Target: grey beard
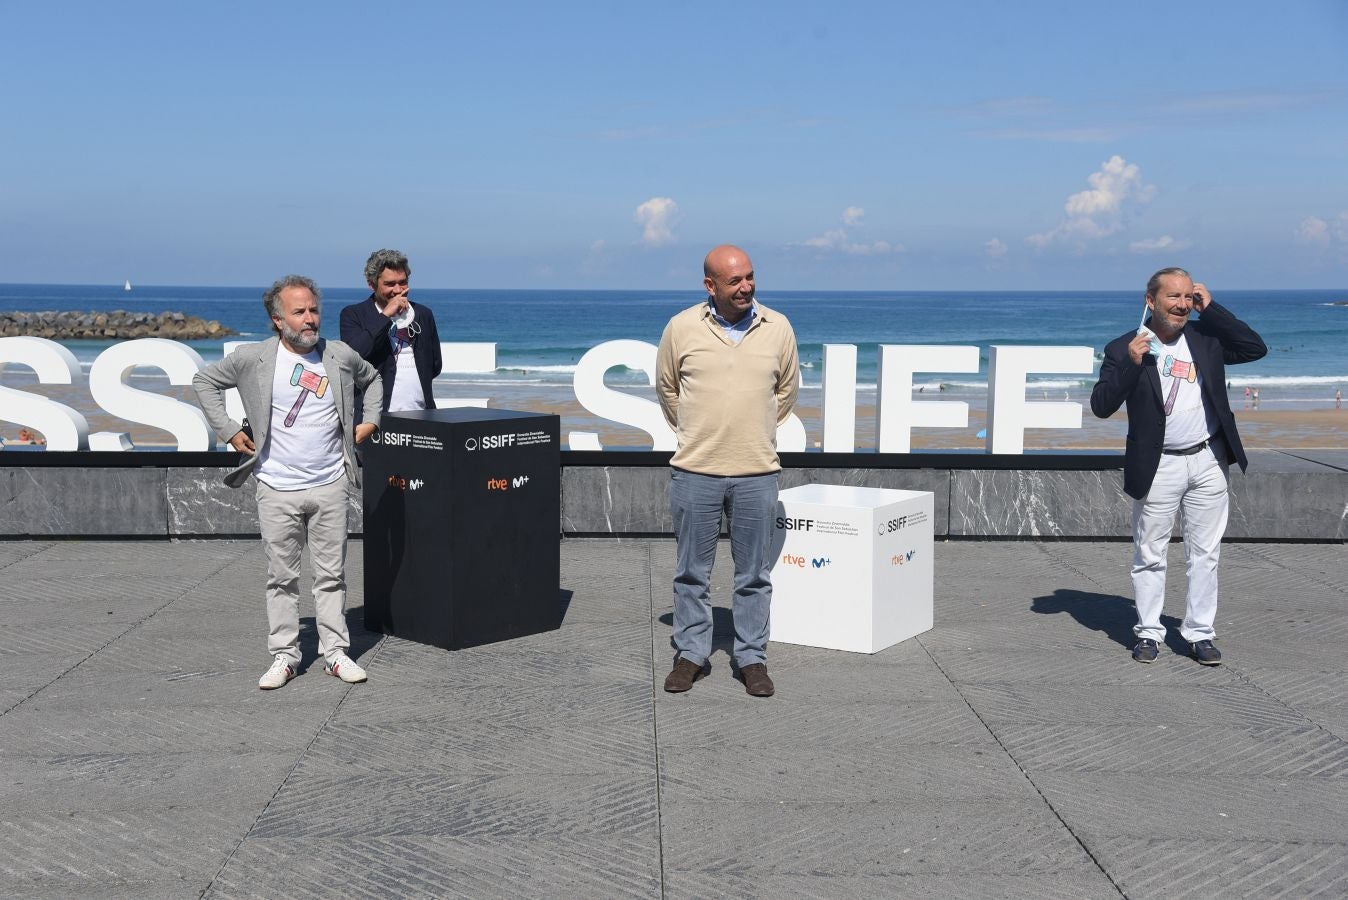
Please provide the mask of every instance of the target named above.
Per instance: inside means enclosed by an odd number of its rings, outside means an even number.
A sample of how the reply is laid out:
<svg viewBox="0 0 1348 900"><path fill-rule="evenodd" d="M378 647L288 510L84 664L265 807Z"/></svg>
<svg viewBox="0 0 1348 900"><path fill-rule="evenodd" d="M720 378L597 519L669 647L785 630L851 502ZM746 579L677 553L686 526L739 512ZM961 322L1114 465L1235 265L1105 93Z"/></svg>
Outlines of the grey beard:
<svg viewBox="0 0 1348 900"><path fill-rule="evenodd" d="M296 332L283 325L282 328L282 335L290 345L300 348L306 351L311 350L317 343L319 339L319 335L317 331L307 332Z"/></svg>

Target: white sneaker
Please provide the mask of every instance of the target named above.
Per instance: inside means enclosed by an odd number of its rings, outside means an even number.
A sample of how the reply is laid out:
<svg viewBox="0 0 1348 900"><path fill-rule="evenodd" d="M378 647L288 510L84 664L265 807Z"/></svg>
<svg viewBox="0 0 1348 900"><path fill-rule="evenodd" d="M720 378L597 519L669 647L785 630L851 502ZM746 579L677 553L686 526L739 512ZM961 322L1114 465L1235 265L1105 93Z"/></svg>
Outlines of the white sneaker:
<svg viewBox="0 0 1348 900"><path fill-rule="evenodd" d="M367 681L367 672L347 656L345 652L338 650L325 663L325 670L328 674L336 676L346 683L358 683Z"/></svg>
<svg viewBox="0 0 1348 900"><path fill-rule="evenodd" d="M277 654L270 667L259 680L258 685L260 689L271 690L284 686L296 673L285 654Z"/></svg>

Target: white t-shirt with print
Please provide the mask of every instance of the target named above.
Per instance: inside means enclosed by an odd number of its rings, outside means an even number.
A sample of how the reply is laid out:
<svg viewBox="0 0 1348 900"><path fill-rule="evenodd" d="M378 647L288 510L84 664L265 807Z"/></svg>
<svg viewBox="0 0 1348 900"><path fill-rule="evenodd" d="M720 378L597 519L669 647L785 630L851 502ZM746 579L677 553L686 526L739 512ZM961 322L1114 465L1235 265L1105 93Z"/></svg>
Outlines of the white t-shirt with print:
<svg viewBox="0 0 1348 900"><path fill-rule="evenodd" d="M335 394L317 348L302 356L294 354L281 345L278 349L273 381L270 427L255 470L256 477L275 490L286 491L317 487L334 482L344 474L341 423L338 414Z"/></svg>
<svg viewBox="0 0 1348 900"><path fill-rule="evenodd" d="M426 409L426 403L411 344L403 339L397 330L391 329L389 335L392 350L395 356L396 370L388 411L393 412Z"/></svg>
<svg viewBox="0 0 1348 900"><path fill-rule="evenodd" d="M1185 337L1182 332L1173 343L1162 343L1160 352L1157 356L1157 367L1161 382L1163 406L1166 417L1163 449L1186 449L1202 442L1216 431L1216 421L1206 408L1202 394L1203 375L1194 362Z"/></svg>

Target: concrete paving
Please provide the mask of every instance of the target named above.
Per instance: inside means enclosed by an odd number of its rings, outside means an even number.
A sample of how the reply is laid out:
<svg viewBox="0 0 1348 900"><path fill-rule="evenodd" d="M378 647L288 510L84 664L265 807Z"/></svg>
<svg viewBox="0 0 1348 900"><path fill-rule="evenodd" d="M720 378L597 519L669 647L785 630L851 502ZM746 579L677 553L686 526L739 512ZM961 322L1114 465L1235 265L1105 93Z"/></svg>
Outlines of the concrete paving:
<svg viewBox="0 0 1348 900"><path fill-rule="evenodd" d="M1344 897L1348 892L1348 558L1341 544L1228 544L1218 631L1226 665L1205 669L1183 655L1177 636L1153 666L1133 663L1126 543L938 543L936 629L871 657L774 643L768 657L778 696L750 699L728 666L729 614L720 609L712 674L682 696L659 689L670 664L671 541L565 540L561 584L572 596L560 631L453 653L363 631L360 543L350 550L352 648L371 681L348 687L315 665L313 618L305 618L306 670L282 690L260 692L255 681L266 667L262 553L257 542L0 542L0 895L20 897L821 897ZM1173 546L1169 613L1182 614L1182 548ZM722 547L716 602L726 603L730 564Z"/></svg>

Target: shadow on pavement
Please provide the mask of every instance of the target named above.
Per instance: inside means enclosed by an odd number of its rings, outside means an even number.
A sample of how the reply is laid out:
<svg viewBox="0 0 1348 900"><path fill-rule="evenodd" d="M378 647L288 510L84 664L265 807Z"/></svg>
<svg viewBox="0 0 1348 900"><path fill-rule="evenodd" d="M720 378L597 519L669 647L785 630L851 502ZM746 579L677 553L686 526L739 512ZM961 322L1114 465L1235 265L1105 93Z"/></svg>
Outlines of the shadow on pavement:
<svg viewBox="0 0 1348 900"><path fill-rule="evenodd" d="M1136 619L1135 607L1131 600L1115 594L1106 594L1070 589L1056 589L1052 595L1040 596L1033 599L1031 611L1041 614L1069 614L1085 628L1103 633L1113 641L1127 648L1133 647L1137 640L1133 630ZM1177 654L1188 655L1189 647L1179 634L1180 621L1172 616L1163 615L1160 622L1167 628L1166 645Z"/></svg>

